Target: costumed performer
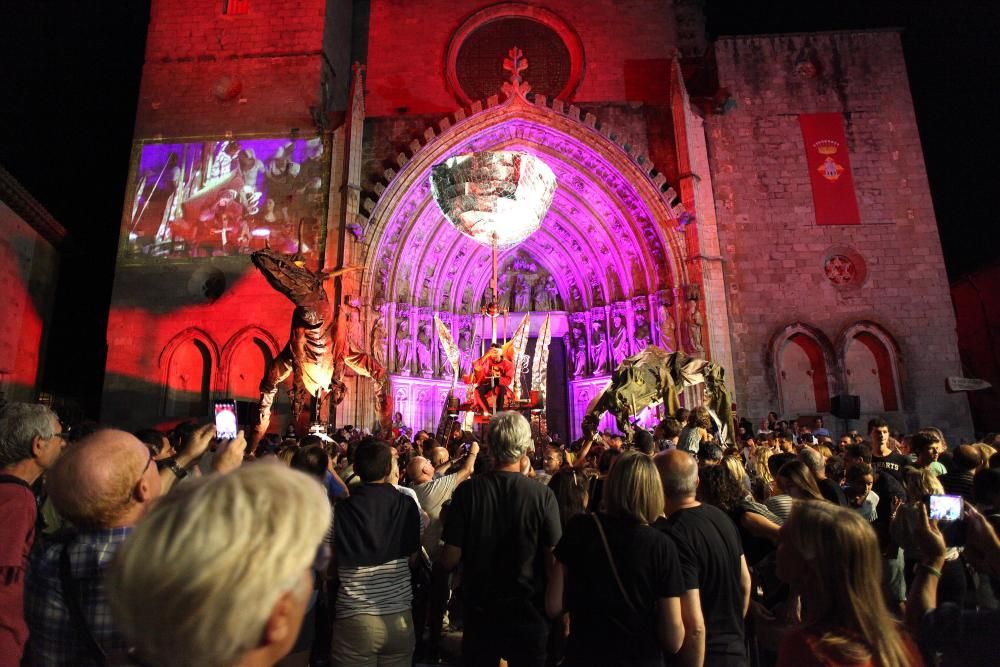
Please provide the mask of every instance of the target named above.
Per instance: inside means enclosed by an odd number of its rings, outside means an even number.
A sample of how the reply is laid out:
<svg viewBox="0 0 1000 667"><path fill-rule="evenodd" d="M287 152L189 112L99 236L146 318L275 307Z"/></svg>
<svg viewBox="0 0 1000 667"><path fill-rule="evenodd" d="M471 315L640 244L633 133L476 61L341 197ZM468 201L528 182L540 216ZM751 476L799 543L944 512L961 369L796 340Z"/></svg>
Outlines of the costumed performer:
<svg viewBox="0 0 1000 667"><path fill-rule="evenodd" d="M474 364L473 374L477 393L484 415L488 415L488 398L490 394L496 392L496 411L502 410L505 403L506 396L514 379L514 365L504 354L503 349L500 345L493 343L486 355Z"/></svg>

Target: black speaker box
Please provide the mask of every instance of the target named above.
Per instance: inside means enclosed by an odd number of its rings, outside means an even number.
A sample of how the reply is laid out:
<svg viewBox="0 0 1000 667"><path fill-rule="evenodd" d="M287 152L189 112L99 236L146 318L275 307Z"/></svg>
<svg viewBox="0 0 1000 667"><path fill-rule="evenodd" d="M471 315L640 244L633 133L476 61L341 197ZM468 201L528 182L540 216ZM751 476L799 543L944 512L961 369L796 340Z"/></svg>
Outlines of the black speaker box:
<svg viewBox="0 0 1000 667"><path fill-rule="evenodd" d="M831 411L834 416L843 419L851 419L856 420L860 418L860 397L857 395L837 395L832 398L831 403Z"/></svg>

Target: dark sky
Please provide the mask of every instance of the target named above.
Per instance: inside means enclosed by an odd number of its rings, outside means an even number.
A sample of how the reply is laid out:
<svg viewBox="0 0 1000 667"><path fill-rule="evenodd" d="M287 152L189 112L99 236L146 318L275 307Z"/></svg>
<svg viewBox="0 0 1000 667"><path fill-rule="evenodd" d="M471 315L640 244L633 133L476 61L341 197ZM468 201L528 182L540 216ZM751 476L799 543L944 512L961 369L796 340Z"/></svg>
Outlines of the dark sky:
<svg viewBox="0 0 1000 667"><path fill-rule="evenodd" d="M0 24L0 160L70 232L73 240L65 255L44 383L49 390L80 396L87 411L96 414L101 389L106 321L127 174L149 9L147 0L29 0L6 12ZM996 115L1000 100L1000 77L995 66L997 30L1000 25L1000 2L992 0L836 0L832 2L805 2L801 0L708 0L709 34L742 34L884 27L903 27L904 49L947 265L952 276L1000 258L1000 248L991 240L992 190L998 172L992 159L997 151Z"/></svg>

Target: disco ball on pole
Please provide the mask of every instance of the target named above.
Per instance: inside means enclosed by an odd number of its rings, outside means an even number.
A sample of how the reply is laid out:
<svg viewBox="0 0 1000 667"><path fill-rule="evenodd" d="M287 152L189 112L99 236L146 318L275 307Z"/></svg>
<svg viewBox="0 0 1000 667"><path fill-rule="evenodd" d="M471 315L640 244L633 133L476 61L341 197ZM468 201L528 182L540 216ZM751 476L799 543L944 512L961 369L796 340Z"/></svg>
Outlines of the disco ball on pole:
<svg viewBox="0 0 1000 667"><path fill-rule="evenodd" d="M538 229L552 201L556 185L556 177L552 171L541 159L525 153L502 151L488 151L454 156L432 167L430 182L433 196L444 215L457 230L483 245L499 250L515 247Z"/></svg>

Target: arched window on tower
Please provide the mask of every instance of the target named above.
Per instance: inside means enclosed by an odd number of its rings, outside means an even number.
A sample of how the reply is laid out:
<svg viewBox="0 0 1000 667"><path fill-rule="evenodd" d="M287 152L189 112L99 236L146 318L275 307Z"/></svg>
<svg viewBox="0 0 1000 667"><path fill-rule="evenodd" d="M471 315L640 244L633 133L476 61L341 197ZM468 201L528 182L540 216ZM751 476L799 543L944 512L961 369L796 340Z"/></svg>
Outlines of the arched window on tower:
<svg viewBox="0 0 1000 667"><path fill-rule="evenodd" d="M228 396L238 400L244 400L255 401L259 399L260 393L259 386L265 372L274 357L270 345L259 336L245 336L232 350L228 362Z"/></svg>
<svg viewBox="0 0 1000 667"><path fill-rule="evenodd" d="M209 403L211 395L212 356L207 344L195 337L189 337L176 345L169 355L164 380L164 395L163 414L176 418L202 417L209 414Z"/></svg>
<svg viewBox="0 0 1000 667"><path fill-rule="evenodd" d="M860 396L861 412L872 413L895 411L899 409L898 370L894 344L885 332L873 325L863 323L852 326L845 332L843 347L843 366L845 370L848 392Z"/></svg>
<svg viewBox="0 0 1000 667"><path fill-rule="evenodd" d="M830 391L828 379L826 358L823 348L817 339L801 327L797 327L777 341L775 353L775 368L781 404L781 414L787 417L794 417L798 415L830 412Z"/></svg>

